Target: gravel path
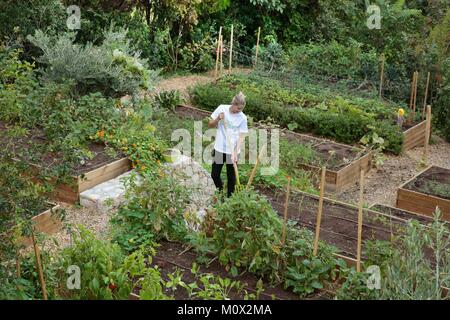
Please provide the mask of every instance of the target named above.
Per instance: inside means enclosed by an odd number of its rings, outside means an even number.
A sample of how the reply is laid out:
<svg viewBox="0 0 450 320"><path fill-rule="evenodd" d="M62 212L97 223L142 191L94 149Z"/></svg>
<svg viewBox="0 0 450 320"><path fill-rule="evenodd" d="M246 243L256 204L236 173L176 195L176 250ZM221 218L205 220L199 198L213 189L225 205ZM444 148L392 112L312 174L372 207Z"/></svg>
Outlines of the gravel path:
<svg viewBox="0 0 450 320"><path fill-rule="evenodd" d="M418 147L408 151L403 155L397 156L389 155L379 170L372 169L366 177L364 194L366 203L369 204L377 203L395 206L397 193L397 188L427 167L421 164L422 161L423 147ZM434 165L450 169L450 144L438 137L433 136L434 144L430 145L428 165ZM345 202L356 204L359 198L359 186L355 185L336 197L338 199Z"/></svg>

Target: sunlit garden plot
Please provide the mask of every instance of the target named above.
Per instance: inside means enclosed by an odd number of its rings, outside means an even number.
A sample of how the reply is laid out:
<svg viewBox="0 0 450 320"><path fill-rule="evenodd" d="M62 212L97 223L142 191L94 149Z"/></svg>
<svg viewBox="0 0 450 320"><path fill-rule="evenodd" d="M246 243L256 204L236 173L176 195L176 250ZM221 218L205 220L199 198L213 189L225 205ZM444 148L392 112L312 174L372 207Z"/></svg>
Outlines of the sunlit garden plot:
<svg viewBox="0 0 450 320"><path fill-rule="evenodd" d="M377 4L383 15L379 27L367 23L366 4L352 1L149 1L6 1L0 3L0 300L448 300L450 284L450 128L449 89L450 59L448 54L449 14L445 2L385 1Z"/></svg>

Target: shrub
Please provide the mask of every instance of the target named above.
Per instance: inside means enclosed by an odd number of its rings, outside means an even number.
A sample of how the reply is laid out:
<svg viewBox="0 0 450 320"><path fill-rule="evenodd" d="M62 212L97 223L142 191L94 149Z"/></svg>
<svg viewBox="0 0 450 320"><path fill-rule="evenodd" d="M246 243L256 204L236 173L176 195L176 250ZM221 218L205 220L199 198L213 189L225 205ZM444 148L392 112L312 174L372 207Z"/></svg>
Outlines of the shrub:
<svg viewBox="0 0 450 320"><path fill-rule="evenodd" d="M160 92L156 95L155 100L157 107L164 109L168 109L174 111L178 104L182 103L182 99L178 90L171 90L169 91L164 91Z"/></svg>
<svg viewBox="0 0 450 320"><path fill-rule="evenodd" d="M292 287L293 291L301 295L305 295L323 287L324 282L335 277L335 266L341 263L334 258L332 254L335 249L327 245L320 243L317 257L313 257L313 233L304 229L299 230L290 223L287 227L287 238L284 246L282 246L281 239L283 224L282 220L274 211L265 197L258 195L254 190L245 190L238 193L234 193L232 197L217 205L214 218L214 226L212 242L221 263L227 266L233 275L237 275L239 267L261 276L268 276L271 280L284 282L286 288ZM212 248L203 242L201 244L207 248Z"/></svg>
<svg viewBox="0 0 450 320"><path fill-rule="evenodd" d="M70 247L63 249L55 264L59 272L58 296L67 299L84 300L88 299L115 300L128 300L130 293L139 284L141 299L164 299L161 283L161 277L158 270L147 266L145 259L150 265L152 255L155 254L154 243L149 244L148 249L141 248L129 256L123 254L119 245L105 240L98 239L89 231L80 225L74 235L74 244ZM81 276L80 289L68 289L66 284L68 267L74 265L80 268Z"/></svg>
<svg viewBox="0 0 450 320"><path fill-rule="evenodd" d="M99 46L94 46L91 42L84 45L74 43L75 34L65 33L57 37L52 37L39 30L36 31L34 36L27 37L33 44L41 49L43 54L38 60L46 67L43 73L43 78L57 83L69 80L74 82L76 92L81 95L90 92L99 91L108 96L122 96L126 94L137 94L140 89L149 89L156 74L146 69L146 61L141 59L138 52L134 52L126 35L128 31L121 29L115 33L112 27L104 33L104 42Z"/></svg>
<svg viewBox="0 0 450 320"><path fill-rule="evenodd" d="M143 173L143 178L139 182L132 178L126 183L129 190L127 197L127 203L120 207L117 214L112 221L118 229L115 235L115 239L126 251L132 251L139 247L162 239L175 240L183 240L187 232L187 228L183 215L185 207L188 202L188 194L185 188L177 184L176 180L161 172L159 173Z"/></svg>
<svg viewBox="0 0 450 320"><path fill-rule="evenodd" d="M74 245L63 250L60 257L60 278L61 280L58 292L61 297L68 299L127 299L132 289L132 284L125 270L121 268L125 257L122 253L121 248L117 245L97 239L90 231L81 226L78 231L73 234ZM67 274L68 267L74 265L79 266L81 273L81 278L80 289L71 290L66 288Z"/></svg>
<svg viewBox="0 0 450 320"><path fill-rule="evenodd" d="M450 102L450 75L449 77L450 69L450 58L447 58L443 65L443 82L439 92L438 98L435 104L434 117L434 121L445 139L450 142L450 107L449 109Z"/></svg>
<svg viewBox="0 0 450 320"><path fill-rule="evenodd" d="M350 41L346 44L341 44L335 41L328 43L311 43L298 46L292 48L289 53L289 64L295 72L312 74L326 77L332 79L353 79L356 81L360 81L365 78L375 81L375 77L378 73L378 60L376 50L364 51L361 48L363 44L355 41Z"/></svg>

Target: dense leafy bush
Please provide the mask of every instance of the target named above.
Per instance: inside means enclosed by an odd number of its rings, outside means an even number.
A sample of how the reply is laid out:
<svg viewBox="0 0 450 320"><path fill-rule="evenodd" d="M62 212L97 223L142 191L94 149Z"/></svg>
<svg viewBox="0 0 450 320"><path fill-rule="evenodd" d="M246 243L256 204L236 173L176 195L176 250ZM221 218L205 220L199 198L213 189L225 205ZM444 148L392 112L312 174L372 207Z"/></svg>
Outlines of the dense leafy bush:
<svg viewBox="0 0 450 320"><path fill-rule="evenodd" d="M28 45L23 43L28 34L32 34L37 28L53 34L65 30L66 26L67 15L65 9L60 0L35 0L31 1L25 0L5 0L0 3L0 41L4 40L13 45L25 46L26 50L25 54L28 56Z"/></svg>
<svg viewBox="0 0 450 320"><path fill-rule="evenodd" d="M188 193L185 188L177 184L174 179L160 171L159 174L145 173L141 181L137 181L134 176L126 183L129 190L127 203L121 206L117 214L112 221L117 227L117 232L114 239L126 250L130 251L134 250L141 245L145 245L162 239L177 240L183 240L187 232L187 227L183 215L188 199Z"/></svg>
<svg viewBox="0 0 450 320"><path fill-rule="evenodd" d="M450 58L447 58L443 65L443 82L441 87L439 91L439 97L435 104L434 109L434 120L438 128L441 132L445 139L450 142L450 86Z"/></svg>
<svg viewBox="0 0 450 320"><path fill-rule="evenodd" d="M213 84L196 85L191 91L191 98L199 107L209 110L214 110L218 105L229 102L237 91L244 91L247 98L246 113L250 115L256 120L265 120L269 117L282 126L287 127L291 124L296 124L295 130L299 132L310 132L327 137L331 137L341 142L348 143L358 142L363 136L374 131L386 141L386 150L399 154L401 150L403 136L393 122L394 109L372 100L357 99L353 100L347 98L322 96L315 93L302 93L300 89L293 91L284 89L275 81L264 81L267 83L261 85L257 82L250 81L237 77L230 77ZM366 108L372 102L371 106Z"/></svg>
<svg viewBox="0 0 450 320"><path fill-rule="evenodd" d="M362 44L355 41L350 41L350 43L345 45L333 41L327 44L321 44L311 43L294 47L289 51L289 61L288 65L292 66L293 71L301 74L306 73L328 77L330 80L347 79L352 79L356 82L366 79L374 80L378 73L378 59L375 50L363 51Z"/></svg>
<svg viewBox="0 0 450 320"><path fill-rule="evenodd" d="M130 44L126 30L122 29L116 32L112 27L104 33L104 39L101 45L95 47L91 42L84 45L74 43L75 34L65 33L56 38L50 36L39 30L35 32L34 36L27 37L33 44L41 49L43 54L38 60L46 67L43 73L44 79L56 82L71 80L74 82L76 93L81 94L98 91L109 96L122 96L126 94L137 94L140 89L149 89L156 74L147 69L146 61L140 58L139 53L134 51Z"/></svg>
<svg viewBox="0 0 450 320"><path fill-rule="evenodd" d="M228 267L233 275L238 275L238 268L243 268L259 275L268 277L274 281L284 282L286 287L292 287L293 291L301 295L307 295L317 289L323 288L323 283L335 277L335 266L343 262L337 261L332 254L335 249L320 242L317 258L313 256L313 233L304 229L298 229L290 223L287 227L286 243L283 245L281 240L283 224L282 219L275 213L267 199L252 190L246 190L235 194L227 200L216 205L214 216L214 228L212 232L212 243L207 248L215 250L220 262Z"/></svg>
<svg viewBox="0 0 450 320"><path fill-rule="evenodd" d="M145 262L146 258L151 262L151 257L154 253L153 246L149 246L147 250L141 249L128 256L124 255L119 245L98 239L88 230L83 227L79 226L77 231L73 234L74 244L70 247L65 248L55 263L59 272L58 296L67 299L82 299L127 300L134 287L139 283L141 299L165 299L161 285L161 277L158 270L147 266ZM81 280L79 289L67 289L67 271L69 267L74 265L80 267Z"/></svg>

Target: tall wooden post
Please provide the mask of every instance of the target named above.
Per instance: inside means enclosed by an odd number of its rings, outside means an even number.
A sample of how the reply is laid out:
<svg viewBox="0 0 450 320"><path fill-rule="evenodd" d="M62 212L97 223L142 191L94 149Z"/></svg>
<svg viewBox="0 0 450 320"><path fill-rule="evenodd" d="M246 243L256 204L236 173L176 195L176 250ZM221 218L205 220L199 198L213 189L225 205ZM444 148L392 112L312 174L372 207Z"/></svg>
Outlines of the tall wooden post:
<svg viewBox="0 0 450 320"><path fill-rule="evenodd" d="M217 78L218 72L218 67L220 52L220 48L221 42L220 44L222 31L222 25L219 30L218 41L217 39L216 56L215 74L215 78Z"/></svg>
<svg viewBox="0 0 450 320"><path fill-rule="evenodd" d="M384 69L385 59L384 52L381 56L381 66L380 79L379 96L381 99L382 97L382 91L384 76Z"/></svg>
<svg viewBox="0 0 450 320"><path fill-rule="evenodd" d="M220 40L220 74L224 73L223 72L223 66L224 68L223 63L223 35L221 35Z"/></svg>
<svg viewBox="0 0 450 320"><path fill-rule="evenodd" d="M413 102L414 92L416 76L416 72L414 70L413 77L411 87L410 100L409 107L412 111L413 106Z"/></svg>
<svg viewBox="0 0 450 320"><path fill-rule="evenodd" d="M426 121L425 140L424 147L423 160L424 164L428 162L429 144L431 128L431 119L432 121L431 106L427 104Z"/></svg>
<svg viewBox="0 0 450 320"><path fill-rule="evenodd" d="M320 188L320 195L318 208L318 212L316 224L315 237L314 243L313 254L315 256L317 255L319 238L320 236L320 232L321 222L323 207L323 202L325 186L326 178L326 167L324 166L323 165L322 170Z"/></svg>
<svg viewBox="0 0 450 320"><path fill-rule="evenodd" d="M414 89L413 107L413 114L412 119L414 122L416 109L417 95L417 90L418 84L419 72L416 71L416 79Z"/></svg>
<svg viewBox="0 0 450 320"><path fill-rule="evenodd" d="M360 192L359 197L358 218L358 225L357 246L357 272L361 272L361 262L362 240L362 227L363 213L364 191L364 171L365 170L361 169L360 174Z"/></svg>
<svg viewBox="0 0 450 320"><path fill-rule="evenodd" d="M232 67L232 62L233 46L233 33L234 29L233 28L233 23L231 26L231 33L230 44L229 61L229 73L231 73Z"/></svg>
<svg viewBox="0 0 450 320"><path fill-rule="evenodd" d="M43 300L47 300L47 294L45 281L40 257L40 253L39 248L36 242L34 231L32 231L31 235L35 254L36 258L36 263L38 271L39 278L41 286L43 296Z"/></svg>
<svg viewBox="0 0 450 320"><path fill-rule="evenodd" d="M259 49L260 33L261 27L258 27L257 39L256 48L255 59L255 63L254 67L256 68L257 64Z"/></svg>
<svg viewBox="0 0 450 320"><path fill-rule="evenodd" d="M424 97L422 113L422 121L424 120L426 112L426 106L428 94L429 83L430 79L430 72L428 72L427 77L425 92Z"/></svg>
<svg viewBox="0 0 450 320"><path fill-rule="evenodd" d="M287 218L288 214L289 201L290 191L291 177L287 177L288 182L287 183L285 203L284 210L284 217L282 233L282 241L281 246L283 247L285 243L286 239Z"/></svg>

